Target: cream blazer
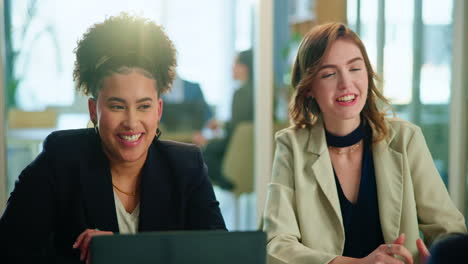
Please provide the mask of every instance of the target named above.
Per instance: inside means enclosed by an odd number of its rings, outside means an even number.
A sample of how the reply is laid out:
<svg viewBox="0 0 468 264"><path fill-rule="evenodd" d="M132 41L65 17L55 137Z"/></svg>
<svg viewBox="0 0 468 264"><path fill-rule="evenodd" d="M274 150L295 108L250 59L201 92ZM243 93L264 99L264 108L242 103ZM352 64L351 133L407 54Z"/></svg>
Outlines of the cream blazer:
<svg viewBox="0 0 468 264"><path fill-rule="evenodd" d="M326 141L323 123L320 121L311 128L298 129L288 128L278 132L276 136L276 149L271 182L269 186L263 220L263 227L268 235L267 253L269 264L283 263L312 264L327 263L343 253L345 236L338 194ZM450 198L433 161L420 128L408 122L398 119L386 120L389 130L388 137L372 146L378 197L379 212L383 236L386 243L391 243L403 232L406 236L405 247L409 249L417 262L418 256L416 241L421 231L428 246L439 236L453 232L466 232L464 217L456 208Z"/></svg>

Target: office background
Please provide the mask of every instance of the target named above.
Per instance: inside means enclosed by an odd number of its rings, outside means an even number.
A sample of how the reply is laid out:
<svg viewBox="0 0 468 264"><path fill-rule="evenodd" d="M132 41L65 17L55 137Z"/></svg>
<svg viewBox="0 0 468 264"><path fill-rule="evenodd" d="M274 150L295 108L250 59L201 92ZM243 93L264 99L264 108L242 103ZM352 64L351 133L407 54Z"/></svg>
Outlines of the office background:
<svg viewBox="0 0 468 264"><path fill-rule="evenodd" d="M4 207L8 196L21 169L31 161L40 150L42 140L52 130L86 127L88 120L86 98L74 93L72 77L74 45L88 26L125 10L145 16L165 26L178 51L178 74L185 79L199 83L206 100L221 123L229 119L231 98L238 85L232 78L232 69L237 51L253 49L255 56L255 122L244 125L236 138L240 144L249 144L243 150L233 149L224 164L226 172L239 188L231 192L215 187L229 229L247 230L256 228L266 194L274 148L273 132L287 125L287 101L291 90L288 84L290 65L302 35L315 24L331 21L344 21L361 36L367 48L373 64L384 81L381 88L394 105L394 109L399 116L421 126L437 167L457 206L467 215L468 139L468 43L468 4L462 0L397 0L222 0L157 0L113 1L3 0L0 7L2 16L0 28L1 45L0 86L0 202L0 212ZM190 141L189 130L187 133L164 133L165 138ZM242 157L248 161L239 159L238 151L247 151ZM244 172L235 170L244 166Z"/></svg>

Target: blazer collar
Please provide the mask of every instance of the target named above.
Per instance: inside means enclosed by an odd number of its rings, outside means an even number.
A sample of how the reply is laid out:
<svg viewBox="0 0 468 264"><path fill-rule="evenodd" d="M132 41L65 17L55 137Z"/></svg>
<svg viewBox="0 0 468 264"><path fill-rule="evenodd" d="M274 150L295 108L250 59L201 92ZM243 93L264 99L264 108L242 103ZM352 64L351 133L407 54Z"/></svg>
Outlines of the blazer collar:
<svg viewBox="0 0 468 264"><path fill-rule="evenodd" d="M327 148L326 140L325 135L325 130L323 121L321 117L319 117L317 121L310 129L309 137L307 145L307 151L319 156L324 154L324 153L328 151Z"/></svg>
<svg viewBox="0 0 468 264"><path fill-rule="evenodd" d="M96 228L103 230L115 232L119 231L117 219L112 184L112 180L109 165L109 161L102 150L100 138L96 134L92 134L87 142L85 155L80 161L80 178L81 190L83 194L85 213L87 221L87 228Z"/></svg>
<svg viewBox="0 0 468 264"><path fill-rule="evenodd" d="M377 189L378 197L379 213L383 236L386 243L390 243L396 239L399 235L400 229L401 216L403 195L403 155L392 146L393 140L397 133L392 127L390 123L386 121L386 124L389 130L389 134L387 138L373 145L373 156Z"/></svg>
<svg viewBox="0 0 468 264"><path fill-rule="evenodd" d="M331 161L326 142L324 125L322 120L320 117L318 120L310 129L309 137L307 145L307 150L310 154L307 159L306 172L309 175L314 175L320 187L327 199L330 203L336 216L342 224L342 218L338 194ZM344 238L344 228L341 224L341 232ZM307 172L310 168L311 172Z"/></svg>
<svg viewBox="0 0 468 264"><path fill-rule="evenodd" d="M170 229L177 224L169 216L173 212L174 198L174 191L172 187L175 186L176 177L173 177L171 168L172 164L165 154L161 142L156 139L150 147L148 153L147 161L144 166L141 183L139 231L149 231L166 230Z"/></svg>
<svg viewBox="0 0 468 264"><path fill-rule="evenodd" d="M403 191L403 157L401 153L390 146L396 134L389 121L385 121L389 131L389 135L384 139L372 146L378 197L379 213L383 236L386 242L391 242L398 237L400 229ZM306 170L311 169L310 175L314 175L323 192L330 203L335 214L342 223L342 218L336 183L334 177L332 165L326 142L323 122L320 117L318 122L311 127L306 149L309 154ZM342 224L341 230L344 237L344 229ZM371 125L373 131L375 131L373 126Z"/></svg>

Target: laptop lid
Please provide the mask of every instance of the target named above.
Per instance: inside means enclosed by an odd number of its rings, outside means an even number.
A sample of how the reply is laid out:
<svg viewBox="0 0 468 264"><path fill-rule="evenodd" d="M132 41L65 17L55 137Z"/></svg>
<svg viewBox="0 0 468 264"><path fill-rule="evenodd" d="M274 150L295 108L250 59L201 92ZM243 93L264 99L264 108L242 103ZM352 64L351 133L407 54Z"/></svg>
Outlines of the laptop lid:
<svg viewBox="0 0 468 264"><path fill-rule="evenodd" d="M90 245L91 264L148 263L181 264L203 263L204 264L262 264L266 263L266 237L265 233L260 231L242 232L210 231L179 231L177 232L152 232L140 233L133 235L126 235L98 236L93 238Z"/></svg>

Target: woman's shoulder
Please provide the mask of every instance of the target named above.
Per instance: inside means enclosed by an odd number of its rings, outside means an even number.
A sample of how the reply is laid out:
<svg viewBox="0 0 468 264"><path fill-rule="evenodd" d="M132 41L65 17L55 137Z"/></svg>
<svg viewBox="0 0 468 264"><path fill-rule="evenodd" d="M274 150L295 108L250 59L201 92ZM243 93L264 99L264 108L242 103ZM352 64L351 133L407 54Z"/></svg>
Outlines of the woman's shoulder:
<svg viewBox="0 0 468 264"><path fill-rule="evenodd" d="M287 128L281 130L276 133L275 137L276 143L281 143L299 151L305 151L307 150L312 152L319 153L323 152L325 144L325 134L322 122L318 122L313 125L308 127L303 127L291 126Z"/></svg>
<svg viewBox="0 0 468 264"><path fill-rule="evenodd" d="M278 140L290 139L294 138L296 140L307 140L309 136L310 132L310 128L298 128L294 126L290 126L288 127L280 130L275 133L275 139Z"/></svg>
<svg viewBox="0 0 468 264"><path fill-rule="evenodd" d="M199 152L199 148L196 145L187 143L169 140L159 140L158 142L162 148L168 151L179 154Z"/></svg>
<svg viewBox="0 0 468 264"><path fill-rule="evenodd" d="M398 134L403 133L408 133L412 134L415 132L420 130L419 126L416 125L408 121L401 118L395 117L391 117L393 118L386 118L386 121L391 131Z"/></svg>
<svg viewBox="0 0 468 264"><path fill-rule="evenodd" d="M190 185L198 183L203 177L203 173L205 167L200 149L196 145L168 140L157 140L154 144L156 151L159 155L151 155L151 158L155 160L163 161L169 170L171 170L171 177L179 179L176 182Z"/></svg>
<svg viewBox="0 0 468 264"><path fill-rule="evenodd" d="M200 150L196 145L192 144L174 141L168 140L158 140L157 143L158 147L162 150L171 163L180 164L183 168L184 164L190 167L199 166L199 161L201 161L201 154Z"/></svg>
<svg viewBox="0 0 468 264"><path fill-rule="evenodd" d="M82 129L78 129L62 130L55 131L48 135L44 141L43 146L43 151L48 153L52 153L58 156L65 155L65 157L72 157L76 154L81 153L88 146L98 139L95 130L91 128L86 128Z"/></svg>
<svg viewBox="0 0 468 264"><path fill-rule="evenodd" d="M423 137L420 127L406 120L399 118L387 118L386 121L388 125L389 131L388 138L390 141L392 146L399 145L407 145L415 136L419 136Z"/></svg>

